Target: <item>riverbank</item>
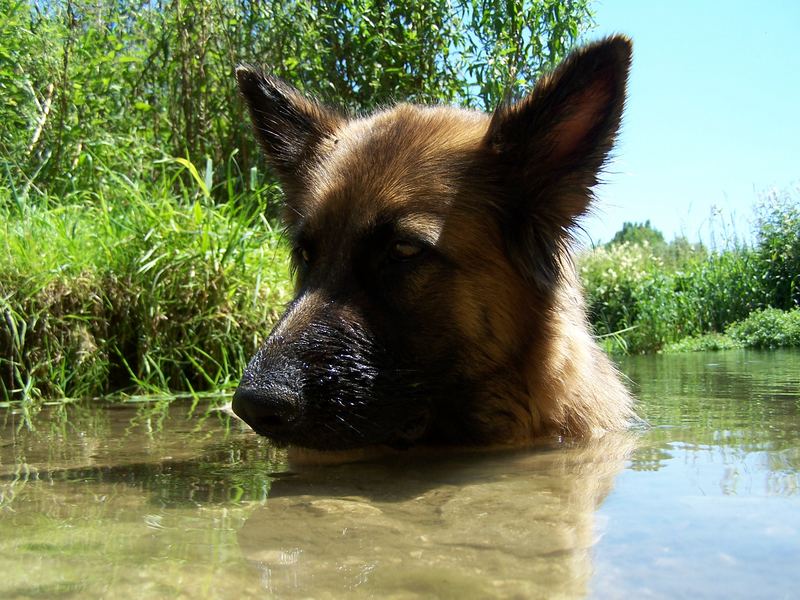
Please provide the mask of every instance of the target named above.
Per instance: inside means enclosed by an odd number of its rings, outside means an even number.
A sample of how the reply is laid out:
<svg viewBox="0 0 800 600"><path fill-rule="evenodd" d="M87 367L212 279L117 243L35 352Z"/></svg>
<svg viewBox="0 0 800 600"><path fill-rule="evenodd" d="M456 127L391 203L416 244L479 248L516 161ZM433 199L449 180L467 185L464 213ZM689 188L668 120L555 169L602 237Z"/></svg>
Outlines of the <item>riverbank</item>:
<svg viewBox="0 0 800 600"><path fill-rule="evenodd" d="M21 399L90 397L114 393L191 392L224 388L236 382L243 368L289 297L286 247L281 241L281 231L265 218L277 196L273 188L249 189L245 195L231 195L227 203L214 203L200 178L186 175L197 171L183 160L166 163L155 183L133 182L119 174L105 173L108 180L91 192L77 192L57 199L39 195L35 200L12 197L11 189L0 189L0 388L0 399Z"/></svg>
<svg viewBox="0 0 800 600"><path fill-rule="evenodd" d="M582 254L577 262L585 285L591 318L596 333L611 352L642 353L735 347L774 347L799 345L798 308L800 304L800 189L766 195L758 202L751 245L733 243L721 250L709 250L698 244L690 244L682 238L668 244L660 240L623 241L609 243Z"/></svg>
<svg viewBox="0 0 800 600"><path fill-rule="evenodd" d="M10 188L0 188L0 401L87 397L121 393L125 394L208 391L233 388L246 362L271 327L291 293L287 249L274 218L279 195L272 185L258 186L251 181L219 182L215 188L230 190L226 203L216 200L195 166L182 159L163 162L147 184L108 171L93 191L75 191L57 199L42 195L21 198ZM800 346L800 212L796 198L782 197L761 209L755 247L737 247L720 253L683 245L681 249L624 242L599 248L580 257L579 268L586 286L591 318L599 339L614 353L672 352L740 347Z"/></svg>

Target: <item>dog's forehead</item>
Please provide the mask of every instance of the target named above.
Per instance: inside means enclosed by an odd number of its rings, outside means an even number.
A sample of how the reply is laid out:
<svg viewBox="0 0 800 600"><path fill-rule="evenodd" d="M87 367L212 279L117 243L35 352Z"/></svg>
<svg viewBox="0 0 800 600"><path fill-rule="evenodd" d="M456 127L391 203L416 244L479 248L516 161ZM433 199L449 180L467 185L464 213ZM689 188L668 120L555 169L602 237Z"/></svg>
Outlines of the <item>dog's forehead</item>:
<svg viewBox="0 0 800 600"><path fill-rule="evenodd" d="M425 107L401 105L370 117L349 121L320 145L316 162L310 171L304 199L303 223L308 230L347 232L366 229L390 217L413 228L433 229L438 216L444 216L463 183L463 174L480 151L489 119L481 113L447 107Z"/></svg>

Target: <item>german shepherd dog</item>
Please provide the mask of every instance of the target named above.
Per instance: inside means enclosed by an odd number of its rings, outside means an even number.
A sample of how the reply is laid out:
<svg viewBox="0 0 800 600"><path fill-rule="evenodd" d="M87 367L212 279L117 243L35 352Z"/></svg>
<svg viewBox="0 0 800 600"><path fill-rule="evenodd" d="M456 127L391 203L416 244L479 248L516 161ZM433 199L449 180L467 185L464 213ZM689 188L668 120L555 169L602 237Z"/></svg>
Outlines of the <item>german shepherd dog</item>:
<svg viewBox="0 0 800 600"><path fill-rule="evenodd" d="M632 399L612 364L595 343L587 321L583 297L570 254L571 230L590 207L592 192L620 125L631 55L630 40L616 35L575 51L520 102L502 104L491 115L450 107L401 104L363 118L350 118L302 95L297 89L253 67L237 68L238 85L249 107L256 134L285 191L285 223L292 248L297 295L246 368L233 400L232 410L258 433L280 444L319 450L339 450L378 446L405 448L415 444L523 445L548 436L586 436L625 427L633 416Z"/></svg>

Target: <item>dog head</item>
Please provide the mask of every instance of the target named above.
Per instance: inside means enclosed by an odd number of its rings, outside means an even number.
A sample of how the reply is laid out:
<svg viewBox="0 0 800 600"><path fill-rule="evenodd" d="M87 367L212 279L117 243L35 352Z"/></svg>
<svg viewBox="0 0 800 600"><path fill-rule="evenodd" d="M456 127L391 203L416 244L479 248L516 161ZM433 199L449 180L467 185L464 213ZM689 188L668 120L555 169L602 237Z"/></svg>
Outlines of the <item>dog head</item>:
<svg viewBox="0 0 800 600"><path fill-rule="evenodd" d="M319 449L344 449L379 444L404 447L419 441L462 443L508 442L530 433L530 376L554 334L552 314L555 299L567 279L569 230L590 205L592 187L610 149L620 122L631 52L628 40L615 36L577 51L521 101L500 106L491 116L455 108L400 105L364 118L349 118L317 103L281 81L247 66L236 70L240 89L248 104L257 136L285 191L285 221L292 249L297 295L248 366L233 400L233 410L259 433L278 442Z"/></svg>

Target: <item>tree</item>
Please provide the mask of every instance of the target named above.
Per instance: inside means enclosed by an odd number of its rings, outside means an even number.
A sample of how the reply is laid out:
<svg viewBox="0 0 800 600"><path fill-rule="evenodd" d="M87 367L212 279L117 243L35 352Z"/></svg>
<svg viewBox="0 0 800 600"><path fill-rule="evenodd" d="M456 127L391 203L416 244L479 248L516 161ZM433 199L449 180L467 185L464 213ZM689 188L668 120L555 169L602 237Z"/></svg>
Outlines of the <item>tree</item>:
<svg viewBox="0 0 800 600"><path fill-rule="evenodd" d="M245 112L236 92L233 70L237 62L261 63L297 86L353 111L365 111L395 100L453 102L490 110L507 95L517 95L548 67L562 58L592 23L589 0L223 0L156 0L144 3L127 0L100 0L89 3L67 0L0 2L0 80L5 104L0 115L0 143L13 183L28 189L59 190L91 189L103 169L133 177L150 177L154 162L166 156L181 156L202 164L207 158L218 174L233 154L245 173L257 158Z"/></svg>
<svg viewBox="0 0 800 600"><path fill-rule="evenodd" d="M651 247L664 246L665 241L662 233L651 225L650 219L643 223L625 222L621 230L616 233L613 239L607 244L610 246L625 243L636 244L641 245L647 242Z"/></svg>

